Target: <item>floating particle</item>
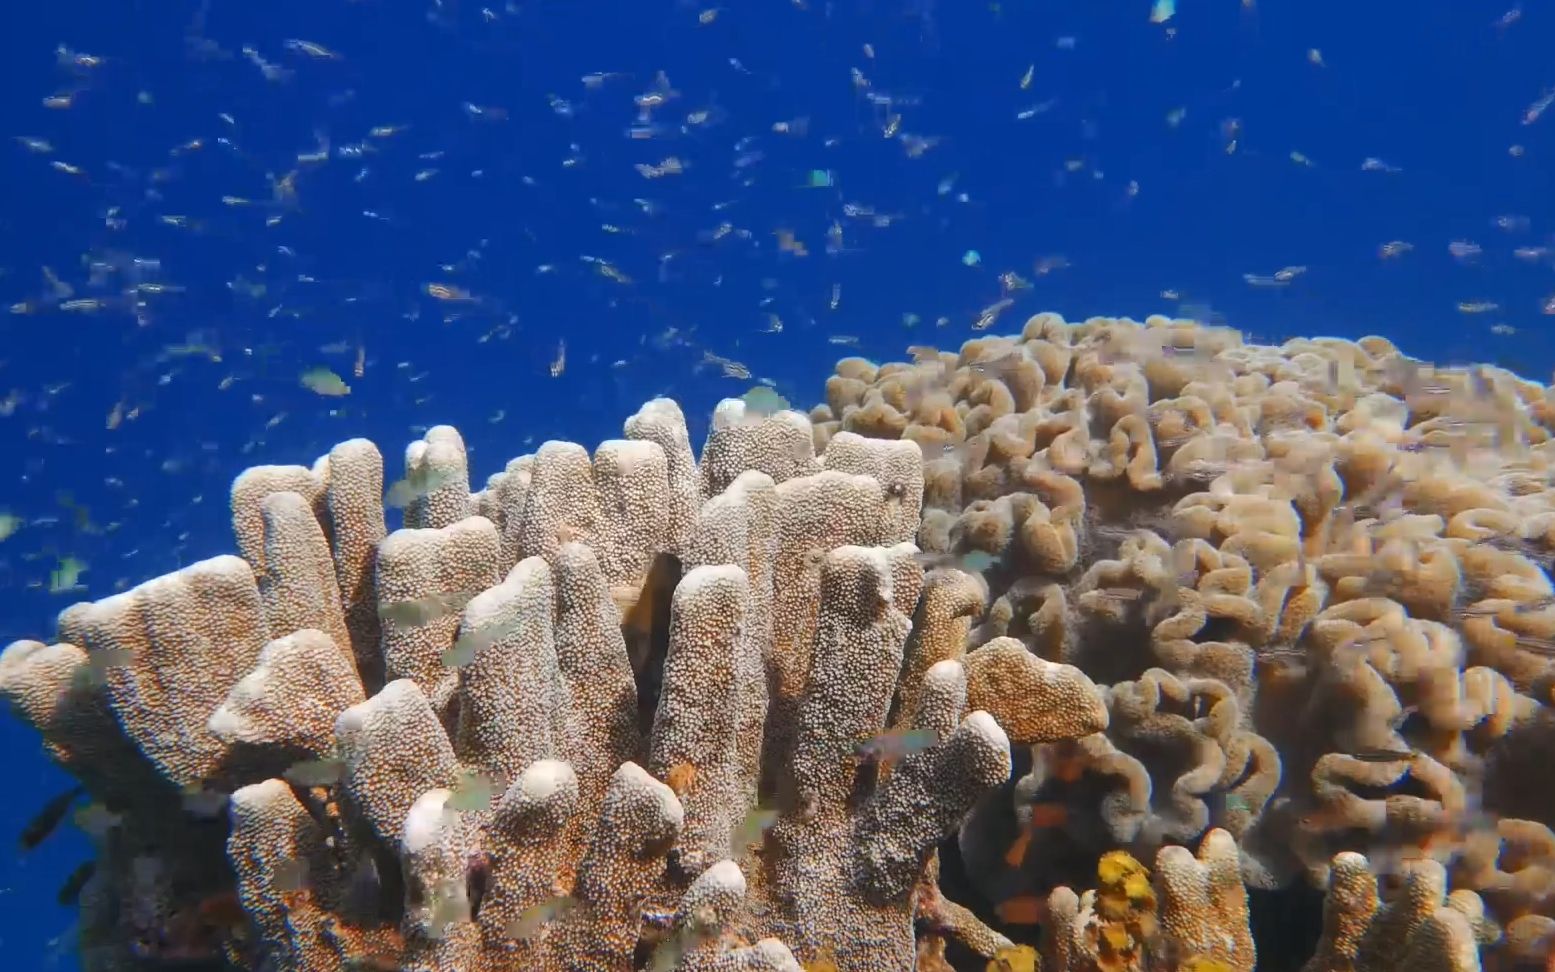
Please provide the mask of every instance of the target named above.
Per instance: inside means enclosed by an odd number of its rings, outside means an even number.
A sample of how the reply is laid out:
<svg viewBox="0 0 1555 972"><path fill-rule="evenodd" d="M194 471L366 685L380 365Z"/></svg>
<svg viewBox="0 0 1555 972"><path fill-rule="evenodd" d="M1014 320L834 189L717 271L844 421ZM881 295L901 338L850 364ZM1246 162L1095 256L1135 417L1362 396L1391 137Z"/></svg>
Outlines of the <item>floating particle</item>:
<svg viewBox="0 0 1555 972"><path fill-rule="evenodd" d="M698 24L705 25L713 23L717 18L722 8L713 7L702 11L698 15Z"/></svg>
<svg viewBox="0 0 1555 972"><path fill-rule="evenodd" d="M326 367L319 366L300 373L299 380L301 385L316 394L327 397L338 397L350 395L350 388L339 375Z"/></svg>
<svg viewBox="0 0 1555 972"><path fill-rule="evenodd" d="M968 267L974 267L980 264L982 260L981 254L975 249L969 249L961 256L961 262Z"/></svg>
<svg viewBox="0 0 1555 972"><path fill-rule="evenodd" d="M549 370L550 376L554 378L559 377L564 373L566 365L566 344L564 339L558 341L556 353L549 366Z"/></svg>
<svg viewBox="0 0 1555 972"><path fill-rule="evenodd" d="M1158 24L1171 20L1176 13L1175 0L1155 0L1152 6L1150 14L1150 22Z"/></svg>
<svg viewBox="0 0 1555 972"><path fill-rule="evenodd" d="M834 175L831 170L815 169L808 174L805 188L829 188L834 186Z"/></svg>
<svg viewBox="0 0 1555 972"><path fill-rule="evenodd" d="M1307 60L1315 66L1322 67L1326 67L1321 51L1316 48L1308 49L1307 56Z"/></svg>
<svg viewBox="0 0 1555 972"><path fill-rule="evenodd" d="M1509 336L1516 333L1516 329L1510 325L1503 323L1497 323L1490 327L1491 333L1501 336Z"/></svg>
<svg viewBox="0 0 1555 972"><path fill-rule="evenodd" d="M1460 302L1456 305L1459 312L1470 315L1494 312L1500 309L1500 305L1494 302L1486 301L1476 301L1472 302Z"/></svg>
<svg viewBox="0 0 1555 972"><path fill-rule="evenodd" d="M1382 259L1394 259L1407 253L1414 249L1414 244L1401 240L1393 240L1379 246L1378 253Z"/></svg>
<svg viewBox="0 0 1555 972"><path fill-rule="evenodd" d="M27 522L22 518L7 512L0 512L0 541L4 541L16 533Z"/></svg>
<svg viewBox="0 0 1555 972"><path fill-rule="evenodd" d="M1300 151L1292 150L1289 154L1289 158L1294 163L1306 167L1310 167L1314 164L1310 158Z"/></svg>
<svg viewBox="0 0 1555 972"><path fill-rule="evenodd" d="M1026 91L1031 86L1034 76L1034 63L1028 65L1028 67L1019 80L1019 88Z"/></svg>
<svg viewBox="0 0 1555 972"><path fill-rule="evenodd" d="M1168 112L1166 116L1166 122L1168 126L1174 128L1178 127L1185 118L1188 110L1184 107L1179 107Z"/></svg>
<svg viewBox="0 0 1555 972"><path fill-rule="evenodd" d="M1511 233L1525 232L1529 229L1531 222L1528 216L1517 214L1505 214L1495 217L1491 223L1500 230Z"/></svg>

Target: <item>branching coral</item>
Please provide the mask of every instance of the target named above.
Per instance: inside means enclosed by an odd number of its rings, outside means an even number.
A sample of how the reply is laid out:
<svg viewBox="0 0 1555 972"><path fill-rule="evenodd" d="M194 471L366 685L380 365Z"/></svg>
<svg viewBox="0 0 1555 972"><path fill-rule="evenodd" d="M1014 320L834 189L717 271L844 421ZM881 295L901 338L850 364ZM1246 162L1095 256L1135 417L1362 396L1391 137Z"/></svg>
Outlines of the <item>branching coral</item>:
<svg viewBox="0 0 1555 972"><path fill-rule="evenodd" d="M94 796L101 864L83 894L83 952L91 969L203 958L243 968L471 970L786 969L1034 968L1038 924L1048 969L1252 969L1247 886L1269 889L1303 878L1328 886L1328 926L1311 969L1381 969L1427 955L1444 969L1533 960L1555 928L1555 850L1549 804L1506 782L1548 757L1555 686L1555 409L1544 388L1493 368L1430 369L1378 338L1248 345L1235 330L1164 319L1067 321L1046 313L1021 332L885 365L846 358L811 416L722 402L698 457L674 402L651 401L595 451L556 441L509 462L474 493L463 439L439 425L406 450L403 476L388 486L378 448L353 439L310 466L257 467L233 483L234 556L217 557L61 615L57 643L17 642L0 655L0 691ZM388 532L384 507L403 506L404 528Z"/></svg>

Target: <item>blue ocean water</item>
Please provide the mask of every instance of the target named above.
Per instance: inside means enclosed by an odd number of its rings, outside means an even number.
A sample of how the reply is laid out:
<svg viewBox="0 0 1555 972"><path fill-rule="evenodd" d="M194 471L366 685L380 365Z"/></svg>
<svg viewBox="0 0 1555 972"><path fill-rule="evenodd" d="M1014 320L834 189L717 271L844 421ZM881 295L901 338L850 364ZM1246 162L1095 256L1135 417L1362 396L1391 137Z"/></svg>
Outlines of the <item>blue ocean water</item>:
<svg viewBox="0 0 1555 972"><path fill-rule="evenodd" d="M0 503L16 524L0 545L0 635L47 638L59 609L231 548L225 490L246 465L308 461L349 436L373 437L389 456L431 423L459 426L480 477L547 437L597 443L645 398L668 393L683 402L699 442L712 404L762 381L808 406L837 356L900 357L908 344L959 345L1014 272L1027 283L992 330L1015 330L1029 313L1214 316L1260 337L1382 334L1426 359L1494 362L1538 379L1550 373L1555 117L1539 117L1554 82L1555 15L1545 3L1185 1L1162 23L1145 0L586 2L92 2L66 1L9 10L0 35L3 203L0 220L0 441L12 467ZM15 968L69 968L70 911L53 898L89 845L67 826L32 853L0 850L0 947ZM0 831L13 835L69 780L45 762L30 731L0 721L7 790ZM299 378L324 367L350 387L349 396L318 395Z"/></svg>

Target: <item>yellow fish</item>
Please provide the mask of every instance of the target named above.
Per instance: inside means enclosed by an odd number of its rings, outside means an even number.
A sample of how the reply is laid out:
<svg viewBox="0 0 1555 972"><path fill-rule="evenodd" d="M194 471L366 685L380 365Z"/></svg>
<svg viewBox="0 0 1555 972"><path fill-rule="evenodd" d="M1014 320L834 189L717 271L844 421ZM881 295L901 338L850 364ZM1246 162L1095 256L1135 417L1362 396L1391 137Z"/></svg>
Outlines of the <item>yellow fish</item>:
<svg viewBox="0 0 1555 972"><path fill-rule="evenodd" d="M341 377L327 368L320 366L305 371L299 377L300 383L309 390L324 397L339 397L349 395L351 390Z"/></svg>

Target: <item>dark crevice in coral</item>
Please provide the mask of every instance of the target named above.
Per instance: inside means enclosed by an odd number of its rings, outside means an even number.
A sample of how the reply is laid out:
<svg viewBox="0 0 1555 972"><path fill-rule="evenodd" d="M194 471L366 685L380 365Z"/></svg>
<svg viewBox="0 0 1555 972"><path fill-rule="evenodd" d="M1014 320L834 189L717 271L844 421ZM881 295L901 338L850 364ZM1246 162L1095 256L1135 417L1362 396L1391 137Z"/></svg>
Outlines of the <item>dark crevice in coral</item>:
<svg viewBox="0 0 1555 972"><path fill-rule="evenodd" d="M1257 972L1297 972L1309 957L1322 932L1323 892L1298 879L1288 887L1275 890L1248 889L1249 920L1258 956Z"/></svg>

